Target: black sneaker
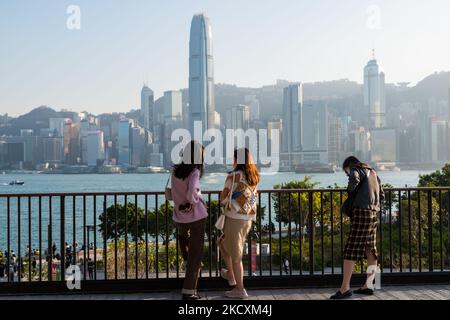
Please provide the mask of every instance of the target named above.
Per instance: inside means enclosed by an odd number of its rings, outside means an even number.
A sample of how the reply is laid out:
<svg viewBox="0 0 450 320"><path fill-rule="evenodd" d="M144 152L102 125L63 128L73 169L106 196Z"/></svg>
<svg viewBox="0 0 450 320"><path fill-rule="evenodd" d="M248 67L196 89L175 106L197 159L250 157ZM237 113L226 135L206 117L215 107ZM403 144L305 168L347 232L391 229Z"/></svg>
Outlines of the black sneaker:
<svg viewBox="0 0 450 320"><path fill-rule="evenodd" d="M338 300L350 298L352 295L351 289L343 293L340 290L335 293L335 294L330 297L330 299L334 300Z"/></svg>
<svg viewBox="0 0 450 320"><path fill-rule="evenodd" d="M365 289L360 288L358 289L353 291L353 293L358 294L366 295L371 296L369 295L374 295L374 290L369 288L365 288Z"/></svg>
<svg viewBox="0 0 450 320"><path fill-rule="evenodd" d="M182 294L182 300L199 300L203 298L197 294Z"/></svg>

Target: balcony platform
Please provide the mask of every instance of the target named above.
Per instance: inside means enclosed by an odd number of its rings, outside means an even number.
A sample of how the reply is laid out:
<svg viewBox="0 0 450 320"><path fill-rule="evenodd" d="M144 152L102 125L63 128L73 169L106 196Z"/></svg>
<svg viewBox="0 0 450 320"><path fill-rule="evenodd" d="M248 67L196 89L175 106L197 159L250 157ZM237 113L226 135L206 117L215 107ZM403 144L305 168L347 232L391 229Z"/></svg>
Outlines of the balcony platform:
<svg viewBox="0 0 450 320"><path fill-rule="evenodd" d="M450 285L423 285L421 286L388 286L376 291L375 296L365 296L353 295L352 300L450 300ZM88 294L46 295L26 295L2 296L2 300L180 300L180 293L175 291L164 293L132 293L110 294ZM247 300L326 300L338 289L334 288L319 288L315 289L300 289L248 290L250 296ZM228 300L222 296L224 291L200 291L200 294L207 300Z"/></svg>

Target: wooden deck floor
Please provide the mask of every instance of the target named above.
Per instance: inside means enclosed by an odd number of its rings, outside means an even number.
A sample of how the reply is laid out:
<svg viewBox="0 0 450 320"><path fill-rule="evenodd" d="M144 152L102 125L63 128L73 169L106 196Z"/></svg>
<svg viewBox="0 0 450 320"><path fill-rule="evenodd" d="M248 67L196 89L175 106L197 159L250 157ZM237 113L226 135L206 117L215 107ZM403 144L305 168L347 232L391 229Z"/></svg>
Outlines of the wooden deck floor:
<svg viewBox="0 0 450 320"><path fill-rule="evenodd" d="M450 285L430 285L426 286L412 286L384 287L376 292L375 296L359 296L353 295L352 300L450 300ZM24 300L22 299L31 300L95 300L177 300L181 298L179 292L170 292L166 293L133 293L111 294L84 294L62 295L45 295L23 296L2 296L1 300ZM321 289L299 289L255 290L248 290L249 296L248 300L325 300L338 289ZM223 292L214 291L199 292L207 300L226 300L223 296Z"/></svg>

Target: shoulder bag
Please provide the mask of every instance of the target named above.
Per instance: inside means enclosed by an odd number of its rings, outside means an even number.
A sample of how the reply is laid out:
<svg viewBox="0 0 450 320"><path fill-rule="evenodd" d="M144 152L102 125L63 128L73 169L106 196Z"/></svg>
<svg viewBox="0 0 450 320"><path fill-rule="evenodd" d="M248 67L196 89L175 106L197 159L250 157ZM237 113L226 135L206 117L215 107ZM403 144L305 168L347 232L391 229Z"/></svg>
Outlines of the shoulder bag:
<svg viewBox="0 0 450 320"><path fill-rule="evenodd" d="M229 192L229 197L228 201L225 206L221 206L221 213L217 220L215 224L216 229L221 230L223 230L225 221L225 217L224 212L225 210L230 208L232 199L233 190L234 188L235 174L233 174L233 180L231 188Z"/></svg>

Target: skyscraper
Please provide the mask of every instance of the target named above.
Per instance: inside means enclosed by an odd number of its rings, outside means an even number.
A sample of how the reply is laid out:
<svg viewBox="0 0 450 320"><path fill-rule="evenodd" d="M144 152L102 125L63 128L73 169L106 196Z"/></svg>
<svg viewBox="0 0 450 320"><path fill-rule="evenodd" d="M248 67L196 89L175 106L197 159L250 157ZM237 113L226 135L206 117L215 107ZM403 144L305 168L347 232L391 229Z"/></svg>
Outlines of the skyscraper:
<svg viewBox="0 0 450 320"><path fill-rule="evenodd" d="M210 22L208 17L203 14L194 15L191 23L189 49L189 111L190 121L189 121L191 133L193 133L194 121L202 121L202 132L210 128L214 128L215 108L213 60L212 47L212 35Z"/></svg>
<svg viewBox="0 0 450 320"><path fill-rule="evenodd" d="M140 166L145 164L146 148L146 135L145 137L146 129L136 125L130 129L130 162L132 166Z"/></svg>
<svg viewBox="0 0 450 320"><path fill-rule="evenodd" d="M100 129L95 131L88 132L87 145L87 164L90 166L97 166L98 160L105 160L105 153L103 137L103 133Z"/></svg>
<svg viewBox="0 0 450 320"><path fill-rule="evenodd" d="M237 105L239 106L234 106L228 110L227 109L227 114L226 129L235 129L233 130L240 129L247 130L249 127L250 114L250 110L248 106L244 105Z"/></svg>
<svg viewBox="0 0 450 320"><path fill-rule="evenodd" d="M143 125L145 129L152 131L153 131L153 121L154 99L154 94L152 90L148 87L144 85L141 91L141 114L143 117L144 121Z"/></svg>
<svg viewBox="0 0 450 320"><path fill-rule="evenodd" d="M450 87L448 90L448 121L450 121Z"/></svg>
<svg viewBox="0 0 450 320"><path fill-rule="evenodd" d="M163 148L164 158L166 162L166 165L170 165L172 148L178 143L171 140L171 136L174 130L178 129L182 127L182 95L181 91L165 91L164 94L164 116L163 137L162 145Z"/></svg>
<svg viewBox="0 0 450 320"><path fill-rule="evenodd" d="M385 74L381 70L374 56L373 59L368 62L364 69L364 105L369 114L369 122L370 128L381 128L386 126L386 113L385 90Z"/></svg>
<svg viewBox="0 0 450 320"><path fill-rule="evenodd" d="M440 161L447 161L447 122L443 120L435 119L431 119L431 159L433 162Z"/></svg>
<svg viewBox="0 0 450 320"><path fill-rule="evenodd" d="M267 122L267 132L268 132L267 136L269 141L268 142L268 154L273 155L272 145L274 145L275 149L279 152L281 148L282 143L281 139L282 125L282 120L280 119L271 119L271 120ZM277 135L275 131L278 131L278 135Z"/></svg>
<svg viewBox="0 0 450 320"><path fill-rule="evenodd" d="M331 113L328 113L328 159L330 163L336 164L340 164L342 159L341 158L341 154L344 154L344 146L343 141L344 133L343 135L344 130L343 119L338 117Z"/></svg>
<svg viewBox="0 0 450 320"><path fill-rule="evenodd" d="M297 83L288 86L283 89L283 123L282 140L283 142L282 151L286 153L297 152L301 151L303 142L302 133L302 123L303 119L302 115L303 95L303 87L301 83Z"/></svg>
<svg viewBox="0 0 450 320"><path fill-rule="evenodd" d="M78 125L74 123L71 119L67 119L64 128L63 140L64 142L64 161L68 164L77 164L79 159L80 151L81 153L80 144L80 140L79 129Z"/></svg>
<svg viewBox="0 0 450 320"><path fill-rule="evenodd" d="M302 132L303 140L302 149L310 151L314 150L315 151L319 150L326 151L328 147L328 109L326 103L323 101L309 101L304 103L302 110L303 114L303 128Z"/></svg>
<svg viewBox="0 0 450 320"><path fill-rule="evenodd" d="M127 118L123 117L119 120L118 139L118 150L119 162L118 160L119 165L123 165L127 166L130 165L130 122Z"/></svg>
<svg viewBox="0 0 450 320"><path fill-rule="evenodd" d="M177 121L181 121L182 113L182 96L181 91L165 91L164 94L164 118L166 123L168 120Z"/></svg>
<svg viewBox="0 0 450 320"><path fill-rule="evenodd" d="M57 136L59 137L63 137L64 133L64 127L67 119L65 118L49 118L49 129L57 132Z"/></svg>
<svg viewBox="0 0 450 320"><path fill-rule="evenodd" d="M260 104L258 99L257 99L256 95L246 95L245 98L245 103L249 106L250 112L250 120L259 120L260 118Z"/></svg>

